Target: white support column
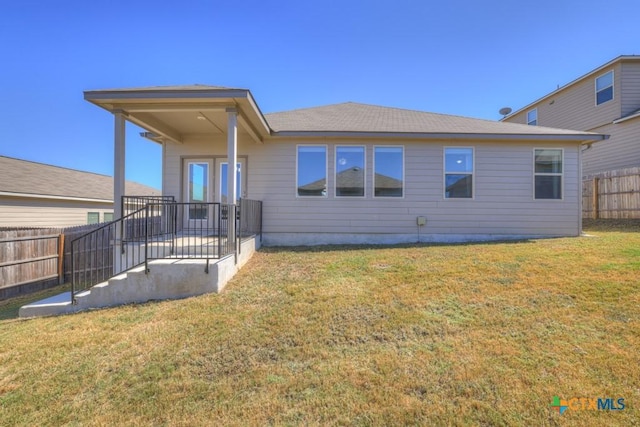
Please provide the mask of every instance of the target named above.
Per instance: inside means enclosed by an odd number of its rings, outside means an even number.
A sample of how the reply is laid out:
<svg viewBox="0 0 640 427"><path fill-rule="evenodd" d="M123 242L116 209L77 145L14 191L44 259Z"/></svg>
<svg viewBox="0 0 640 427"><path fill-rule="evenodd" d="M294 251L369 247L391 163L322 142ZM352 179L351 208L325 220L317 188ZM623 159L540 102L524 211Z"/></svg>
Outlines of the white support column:
<svg viewBox="0 0 640 427"><path fill-rule="evenodd" d="M115 122L114 139L114 220L120 219L124 213L122 210L122 197L125 193L125 125L126 127L125 115L121 112L114 112ZM123 230L120 224L116 226L114 243L113 248L114 253L113 264L113 274L119 274L122 270L122 257L127 255L122 253L122 247L121 234Z"/></svg>
<svg viewBox="0 0 640 427"><path fill-rule="evenodd" d="M228 134L227 143L227 154L228 158L227 169L227 203L230 205L236 205L237 201L236 199L237 175L236 171L237 159L237 110L234 108L227 108L227 130ZM236 227L235 226L235 214L231 215L232 210L228 217L228 240L235 240ZM230 206L230 210L235 209Z"/></svg>
<svg viewBox="0 0 640 427"><path fill-rule="evenodd" d="M116 112L114 115L115 119L114 142L114 219L120 219L123 215L121 201L122 201L122 197L125 193L125 125L126 123L124 114L120 112Z"/></svg>
<svg viewBox="0 0 640 427"><path fill-rule="evenodd" d="M228 162L227 173L227 182L228 186L227 191L227 203L234 206L237 202L236 198L237 178L236 168L237 162L237 110L234 108L226 108L227 116L227 132L228 130L227 147Z"/></svg>

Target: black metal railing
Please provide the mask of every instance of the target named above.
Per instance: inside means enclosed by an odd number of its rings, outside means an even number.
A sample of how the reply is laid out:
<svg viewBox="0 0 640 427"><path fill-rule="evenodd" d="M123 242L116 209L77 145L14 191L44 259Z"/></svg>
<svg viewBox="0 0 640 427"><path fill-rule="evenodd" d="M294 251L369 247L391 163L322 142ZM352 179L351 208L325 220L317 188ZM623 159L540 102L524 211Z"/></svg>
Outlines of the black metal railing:
<svg viewBox="0 0 640 427"><path fill-rule="evenodd" d="M149 261L166 258L179 259L195 258L202 259L219 259L231 254L238 255L242 240L262 233L262 202L242 198L237 206L218 203L180 203L168 199L148 202L142 207L118 219L75 239L71 243L71 293L73 302L77 294L122 273L144 264L145 271L149 271Z"/></svg>
<svg viewBox="0 0 640 427"><path fill-rule="evenodd" d="M121 197L121 201L122 215L125 216L131 213L139 210L143 208L150 203L168 203L175 202L175 198L172 196L136 196L126 195Z"/></svg>
<svg viewBox="0 0 640 427"><path fill-rule="evenodd" d="M166 213L157 221L148 221L149 227L145 236L146 264L148 269L148 262L155 259L170 258L182 259L187 258L218 259L235 252L238 241L236 237L237 221L232 221L236 216L237 206L218 203L176 203L167 204L150 204L146 207L151 213L162 209Z"/></svg>
<svg viewBox="0 0 640 427"><path fill-rule="evenodd" d="M240 232L239 236L242 238L249 237L255 235L260 235L260 240L262 240L262 201L247 199L239 199L239 222Z"/></svg>

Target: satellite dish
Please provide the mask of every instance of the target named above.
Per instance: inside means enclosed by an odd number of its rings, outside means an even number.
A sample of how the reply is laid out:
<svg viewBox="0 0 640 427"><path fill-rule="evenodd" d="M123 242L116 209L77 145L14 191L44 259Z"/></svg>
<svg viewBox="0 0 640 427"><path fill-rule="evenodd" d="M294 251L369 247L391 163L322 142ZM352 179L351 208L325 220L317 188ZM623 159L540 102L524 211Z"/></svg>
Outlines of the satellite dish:
<svg viewBox="0 0 640 427"><path fill-rule="evenodd" d="M512 112L512 108L508 107L504 107L499 110L499 114L505 116L511 113Z"/></svg>

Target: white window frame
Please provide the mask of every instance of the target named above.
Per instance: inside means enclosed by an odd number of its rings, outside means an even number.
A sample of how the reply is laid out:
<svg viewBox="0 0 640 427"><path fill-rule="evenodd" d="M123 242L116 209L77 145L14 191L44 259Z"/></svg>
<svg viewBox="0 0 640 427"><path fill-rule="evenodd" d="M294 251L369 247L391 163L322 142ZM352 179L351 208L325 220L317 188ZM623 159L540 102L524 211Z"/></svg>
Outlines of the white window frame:
<svg viewBox="0 0 640 427"><path fill-rule="evenodd" d="M443 179L443 191L442 195L444 200L454 200L458 201L473 200L475 199L476 192L476 188L475 157L475 151L476 151L474 146L444 146L442 154L443 168L442 181ZM452 197L446 197L446 177L447 173L446 168L446 149L472 149L472 172L470 173L463 172L450 174L461 174L472 175L472 194L470 198Z"/></svg>
<svg viewBox="0 0 640 427"><path fill-rule="evenodd" d="M406 185L405 172L406 168L405 157L405 145L373 145L372 158L372 197L376 199L395 200L404 199L406 195ZM398 197L394 196L376 196L375 193L376 184L375 182L376 168L376 164L375 160L376 156L376 148L400 148L402 151L402 196Z"/></svg>
<svg viewBox="0 0 640 427"><path fill-rule="evenodd" d="M615 76L614 69L606 72L595 78L594 83L595 105L598 106L602 105L614 100L615 96ZM608 100L598 104L598 93L610 87L612 88L612 97ZM598 79L599 79L605 76L611 72L611 85L604 88L598 90L597 86Z"/></svg>
<svg viewBox="0 0 640 427"><path fill-rule="evenodd" d="M366 176L367 172L367 154L366 145L335 144L334 147L334 157L333 161L334 171L334 181L333 185L334 193L333 193L335 198L355 199L359 199L366 198L367 194ZM339 147L342 148L362 148L363 152L363 196L339 196L337 189L337 167L336 163L338 160L338 156L337 152Z"/></svg>
<svg viewBox="0 0 640 427"><path fill-rule="evenodd" d="M532 152L532 167L533 175L532 190L533 192L532 196L534 201L551 202L558 202L564 200L565 192L565 180L564 176L565 170L565 157L564 148L552 147L535 147ZM562 173L537 173L535 169L536 159L536 150L560 150L561 154L562 168ZM561 176L561 184L560 188L561 194L561 198L557 199L536 198L535 186L536 186L535 180L536 176Z"/></svg>
<svg viewBox="0 0 640 427"><path fill-rule="evenodd" d="M327 199L329 195L329 187L330 189L329 180L328 167L330 159L329 158L329 152L327 144L296 144L296 167L294 183L294 193L296 198L309 199ZM299 147L323 147L325 150L325 169L326 189L327 194L320 196L302 196L298 194L298 189L299 185L298 181L299 155Z"/></svg>
<svg viewBox="0 0 640 427"><path fill-rule="evenodd" d="M526 114L527 125L536 126L538 123L538 113L537 108L535 108L533 109L528 111ZM529 115L534 112L535 116L534 120L530 120L529 117Z"/></svg>

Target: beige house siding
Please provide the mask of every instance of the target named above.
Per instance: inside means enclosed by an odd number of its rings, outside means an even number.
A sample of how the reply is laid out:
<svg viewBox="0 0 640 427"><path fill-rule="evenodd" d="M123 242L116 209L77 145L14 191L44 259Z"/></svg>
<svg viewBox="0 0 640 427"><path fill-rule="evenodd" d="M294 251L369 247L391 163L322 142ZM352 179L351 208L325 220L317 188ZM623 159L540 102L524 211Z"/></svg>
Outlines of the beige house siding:
<svg viewBox="0 0 640 427"><path fill-rule="evenodd" d="M57 200L21 197L14 197L0 196L0 227L66 227L87 224L87 212L100 212L100 222L104 221L104 212L113 212L113 207L111 203L96 203L79 201Z"/></svg>
<svg viewBox="0 0 640 427"><path fill-rule="evenodd" d="M537 108L538 112L538 125L548 127L589 131L594 130L621 117L621 64L619 63L604 69L598 73L559 92L554 96L545 99L504 120L508 122L526 124L526 116L528 111ZM595 79L611 70L614 70L614 99L600 105L596 105L595 96Z"/></svg>
<svg viewBox="0 0 640 427"><path fill-rule="evenodd" d="M610 139L594 143L589 149L584 149L583 156L583 174L587 175L607 170L611 170L636 166L640 165L640 118L629 120L615 124L611 123L598 129L598 132L610 135Z"/></svg>
<svg viewBox="0 0 640 427"><path fill-rule="evenodd" d="M623 62L621 65L622 69L621 82L621 86L624 90L621 97L621 116L624 117L636 111L640 108L640 63L634 62Z"/></svg>
<svg viewBox="0 0 640 427"><path fill-rule="evenodd" d="M420 229L421 235L489 235L574 236L580 233L580 213L579 146L575 143L526 142L410 141L385 140L375 141L332 139L287 140L274 139L262 144L240 139L237 154L248 158L247 197L264 201L263 225L266 236L300 234L376 234L417 235L416 216L425 216L428 224ZM328 198L296 198L296 148L298 144L327 144L328 170ZM405 196L401 198L372 198L373 148L377 145L404 145L405 173ZM334 198L334 147L338 145L364 145L366 149L366 198ZM226 156L226 138L208 140L196 139L186 141L183 145L165 144L164 194L182 198L182 159L186 157ZM474 147L475 162L474 177L474 199L443 199L443 149L449 146ZM533 200L533 149L551 147L565 149L563 200Z"/></svg>

